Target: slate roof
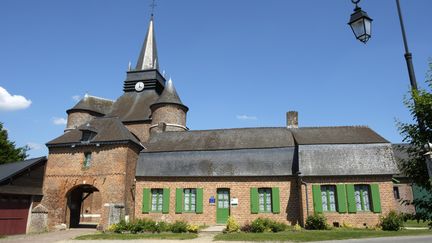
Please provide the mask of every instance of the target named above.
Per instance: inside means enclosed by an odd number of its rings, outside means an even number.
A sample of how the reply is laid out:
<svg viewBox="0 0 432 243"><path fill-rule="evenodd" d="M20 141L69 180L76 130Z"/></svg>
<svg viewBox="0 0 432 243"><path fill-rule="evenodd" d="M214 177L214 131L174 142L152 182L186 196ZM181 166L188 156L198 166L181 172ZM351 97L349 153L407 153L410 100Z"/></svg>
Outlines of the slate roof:
<svg viewBox="0 0 432 243"><path fill-rule="evenodd" d="M86 130L87 126L91 127L93 131L97 133L94 137L89 144L102 143L109 143L124 142L129 141L141 146L139 141L122 123L117 117L98 117L100 118L95 118L88 123L81 126L76 129L71 130L67 132L55 139L51 141L46 144L48 147L53 146L61 146L75 144L81 144L82 130Z"/></svg>
<svg viewBox="0 0 432 243"><path fill-rule="evenodd" d="M151 114L150 105L154 103L159 97L155 90L145 90L142 92L126 92L120 97L116 100L112 107L112 111L110 112L109 116L114 116L119 117L122 122L129 122L150 120Z"/></svg>
<svg viewBox="0 0 432 243"><path fill-rule="evenodd" d="M392 174L399 173L394 162L392 147L390 143L368 127L352 126L354 127L320 127L288 129L284 127L274 128L246 128L177 132L166 132L153 134L146 145L146 149L141 152L138 162L136 175L149 177L154 176L263 176L292 175L299 171L305 176L373 175Z"/></svg>
<svg viewBox="0 0 432 243"><path fill-rule="evenodd" d="M165 88L161 95L156 102L151 105L151 109L154 106L166 104L174 104L182 106L187 111L188 109L182 102L176 91L176 90L171 79L168 79L170 80L166 83Z"/></svg>
<svg viewBox="0 0 432 243"><path fill-rule="evenodd" d="M380 144L376 143L372 143L370 144L330 144L308 145L299 145L298 150L299 170L303 176L331 176L354 175L391 175L399 173L393 155L393 150L390 143L385 143Z"/></svg>
<svg viewBox="0 0 432 243"><path fill-rule="evenodd" d="M390 143L388 141L379 135L371 129L365 126L340 126L338 127L314 127L294 128L290 129L298 145L299 144L305 145L308 144L357 144L380 143Z"/></svg>
<svg viewBox="0 0 432 243"><path fill-rule="evenodd" d="M87 95L86 95L72 108L68 110L67 111L68 115L71 111L81 110L90 111L98 113L102 115L104 115L108 114L111 110L111 106L113 105L114 101L98 97Z"/></svg>
<svg viewBox="0 0 432 243"><path fill-rule="evenodd" d="M295 145L294 140L289 130L285 128L238 128L236 129L203 130L180 132L166 132L153 134L146 145L146 152L179 151L221 150L242 149L265 148L272 148L289 147Z"/></svg>
<svg viewBox="0 0 432 243"><path fill-rule="evenodd" d="M290 175L293 173L294 159L294 146L287 148L248 149L228 150L200 151L185 151L152 153L141 153L137 165L136 176L160 176L169 177L182 176L186 177L195 176L267 176L265 175L280 176Z"/></svg>
<svg viewBox="0 0 432 243"><path fill-rule="evenodd" d="M39 157L37 158L29 159L27 160L9 163L0 165L0 183L20 173L37 164L46 162L47 158L45 157Z"/></svg>

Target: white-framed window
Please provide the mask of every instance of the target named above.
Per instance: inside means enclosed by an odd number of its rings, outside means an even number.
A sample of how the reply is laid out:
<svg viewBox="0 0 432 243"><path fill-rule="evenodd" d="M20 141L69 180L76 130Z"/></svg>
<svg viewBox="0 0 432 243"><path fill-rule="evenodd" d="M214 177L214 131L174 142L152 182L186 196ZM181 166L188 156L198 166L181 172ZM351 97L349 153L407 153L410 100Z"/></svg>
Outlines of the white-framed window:
<svg viewBox="0 0 432 243"><path fill-rule="evenodd" d="M163 198L163 189L151 189L151 211L154 212L162 212Z"/></svg>
<svg viewBox="0 0 432 243"><path fill-rule="evenodd" d="M357 211L370 211L371 207L370 202L370 190L369 185L356 185L354 186L355 190L355 195L356 205Z"/></svg>
<svg viewBox="0 0 432 243"><path fill-rule="evenodd" d="M184 205L183 211L186 212L195 212L196 210L196 189L194 188L186 188L188 189L184 189L184 200L183 207Z"/></svg>
<svg viewBox="0 0 432 243"><path fill-rule="evenodd" d="M334 212L336 211L336 186L334 185L322 185L321 188L322 208L325 213L327 211Z"/></svg>
<svg viewBox="0 0 432 243"><path fill-rule="evenodd" d="M268 212L272 212L272 192L271 188L258 188L258 194L259 212L263 212L267 213Z"/></svg>

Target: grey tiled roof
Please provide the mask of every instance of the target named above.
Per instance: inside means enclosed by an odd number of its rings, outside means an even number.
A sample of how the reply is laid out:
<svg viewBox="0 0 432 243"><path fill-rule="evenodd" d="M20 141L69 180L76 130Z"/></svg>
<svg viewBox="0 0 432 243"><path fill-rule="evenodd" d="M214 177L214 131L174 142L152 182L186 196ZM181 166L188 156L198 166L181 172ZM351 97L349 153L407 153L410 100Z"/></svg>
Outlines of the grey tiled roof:
<svg viewBox="0 0 432 243"><path fill-rule="evenodd" d="M114 102L110 100L98 97L87 95L79 101L75 106L67 111L68 114L72 111L77 110L83 110L90 111L98 113L102 115L106 115L107 114L111 111L111 107Z"/></svg>
<svg viewBox="0 0 432 243"><path fill-rule="evenodd" d="M109 116L115 116L119 117L121 121L126 122L142 121L150 119L151 115L150 105L154 103L159 97L155 90L145 90L142 92L126 92L120 97L116 100L112 107L112 111L110 112Z"/></svg>
<svg viewBox="0 0 432 243"><path fill-rule="evenodd" d="M294 147L286 148L248 149L226 150L202 151L189 151L141 153L137 165L136 176L161 176L165 177L176 176L264 176L268 175L279 176L291 175L296 170L294 158Z"/></svg>
<svg viewBox="0 0 432 243"><path fill-rule="evenodd" d="M294 128L289 130L292 132L297 144L357 144L380 143L390 143L388 141L379 135L371 129L365 126L340 126L338 127L314 127Z"/></svg>
<svg viewBox="0 0 432 243"><path fill-rule="evenodd" d="M40 157L36 158L26 160L10 163L0 165L0 182L2 182L7 179L16 175L39 163L45 163L47 159L45 158L47 157Z"/></svg>
<svg viewBox="0 0 432 243"><path fill-rule="evenodd" d="M390 143L385 143L379 144L377 143L370 144L330 144L308 145L299 145L298 149L299 171L305 176L331 176L354 175L391 175L399 173L398 169L393 156L393 150Z"/></svg>
<svg viewBox="0 0 432 243"><path fill-rule="evenodd" d="M140 154L137 167L137 176L258 176L291 175L299 171L305 176L370 175L394 174L399 173L394 162L392 147L389 142L367 127L332 127L288 129L280 126L280 128L250 128L158 133L152 135L144 150Z"/></svg>
<svg viewBox="0 0 432 243"><path fill-rule="evenodd" d="M95 118L88 123L81 126L77 128L65 133L57 138L47 143L48 147L55 145L66 145L80 143L82 136L82 130L86 130L86 126L89 125L96 134L94 138L90 142L91 144L98 143L106 143L124 141L129 141L141 146L139 141L122 123L117 117L101 117L99 118Z"/></svg>
<svg viewBox="0 0 432 243"><path fill-rule="evenodd" d="M146 146L148 152L175 151L217 150L243 149L262 148L270 148L289 147L295 145L291 132L285 128L239 128L237 129L203 130L199 131L173 132L166 132L153 134Z"/></svg>
<svg viewBox="0 0 432 243"><path fill-rule="evenodd" d="M178 95L171 79L166 83L165 88L161 95L156 102L151 105L152 106L160 105L165 104L176 104L181 106L188 110L188 108L183 104Z"/></svg>

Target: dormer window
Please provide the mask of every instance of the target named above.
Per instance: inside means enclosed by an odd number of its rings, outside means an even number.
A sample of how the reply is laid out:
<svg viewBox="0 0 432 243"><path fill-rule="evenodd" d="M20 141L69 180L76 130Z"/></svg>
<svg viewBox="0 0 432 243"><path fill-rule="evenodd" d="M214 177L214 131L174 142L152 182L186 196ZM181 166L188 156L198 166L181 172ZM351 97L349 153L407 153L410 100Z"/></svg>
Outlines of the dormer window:
<svg viewBox="0 0 432 243"><path fill-rule="evenodd" d="M82 133L82 135L81 142L86 143L90 142L95 136L96 134L95 132L87 130L83 130Z"/></svg>

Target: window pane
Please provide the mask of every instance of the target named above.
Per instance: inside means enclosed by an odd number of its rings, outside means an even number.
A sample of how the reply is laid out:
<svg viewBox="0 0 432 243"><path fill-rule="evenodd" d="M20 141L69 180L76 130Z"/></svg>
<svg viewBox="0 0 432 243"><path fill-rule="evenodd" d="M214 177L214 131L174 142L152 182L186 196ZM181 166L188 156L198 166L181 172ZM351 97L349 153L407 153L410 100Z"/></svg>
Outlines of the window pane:
<svg viewBox="0 0 432 243"><path fill-rule="evenodd" d="M356 208L358 211L362 211L361 203L360 188L359 186L355 186L355 196L356 204Z"/></svg>
<svg viewBox="0 0 432 243"><path fill-rule="evenodd" d="M327 201L327 191L324 189L326 189L325 187L321 188L325 190L323 190L321 191L322 203L322 207L323 211L328 211L327 204L328 206Z"/></svg>
<svg viewBox="0 0 432 243"><path fill-rule="evenodd" d="M329 186L329 203L330 207L329 211L336 211L336 207L335 194L335 186Z"/></svg>
<svg viewBox="0 0 432 243"><path fill-rule="evenodd" d="M364 204L364 210L366 211L370 211L369 196L368 190L367 186L366 186L363 191L363 195L361 196L363 196Z"/></svg>

